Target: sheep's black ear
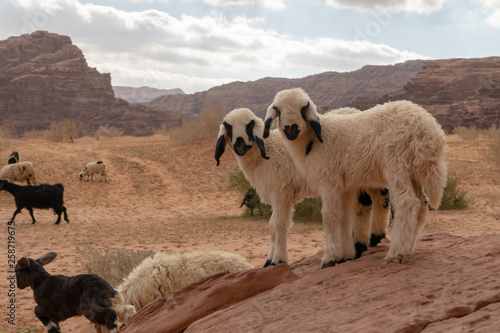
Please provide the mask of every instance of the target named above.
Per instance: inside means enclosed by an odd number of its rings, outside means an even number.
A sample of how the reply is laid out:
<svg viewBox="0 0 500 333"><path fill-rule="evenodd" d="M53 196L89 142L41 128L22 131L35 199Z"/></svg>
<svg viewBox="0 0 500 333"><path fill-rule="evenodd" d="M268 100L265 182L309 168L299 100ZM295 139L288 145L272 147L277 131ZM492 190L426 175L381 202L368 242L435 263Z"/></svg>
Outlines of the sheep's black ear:
<svg viewBox="0 0 500 333"><path fill-rule="evenodd" d="M266 159L270 159L268 158L270 157L266 156L265 147L263 139L260 138L256 136L255 139L256 142L258 147L260 150L262 158Z"/></svg>
<svg viewBox="0 0 500 333"><path fill-rule="evenodd" d="M311 127L314 131L318 139L322 144L323 142L321 134L321 125L319 121L313 120L309 120L309 123Z"/></svg>
<svg viewBox="0 0 500 333"><path fill-rule="evenodd" d="M55 252L50 252L37 259L37 261L43 266L53 261L57 255L57 253Z"/></svg>
<svg viewBox="0 0 500 333"><path fill-rule="evenodd" d="M228 127L232 133L232 126L228 124L224 121L220 126L218 137L216 144L215 153L215 158L217 162L217 166L219 166L220 162L220 158L224 152L229 139L228 131Z"/></svg>
<svg viewBox="0 0 500 333"><path fill-rule="evenodd" d="M18 263L19 267L24 269L29 267L29 259L25 257L21 257L23 258L19 259Z"/></svg>
<svg viewBox="0 0 500 333"><path fill-rule="evenodd" d="M279 109L275 106L269 106L267 112L265 119L265 124L263 137L266 138L269 136L271 126L273 121L278 117L280 113Z"/></svg>

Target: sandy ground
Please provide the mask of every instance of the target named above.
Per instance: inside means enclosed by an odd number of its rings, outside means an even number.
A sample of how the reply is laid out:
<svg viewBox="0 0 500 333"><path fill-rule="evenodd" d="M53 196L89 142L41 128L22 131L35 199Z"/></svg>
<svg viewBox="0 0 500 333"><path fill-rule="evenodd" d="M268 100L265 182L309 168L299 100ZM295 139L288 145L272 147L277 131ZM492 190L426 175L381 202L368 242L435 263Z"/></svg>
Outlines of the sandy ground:
<svg viewBox="0 0 500 333"><path fill-rule="evenodd" d="M259 218L242 218L243 208L239 208L242 194L229 189L229 173L237 168L234 157L229 153L223 155L218 168L213 156L215 139L174 148L164 135L143 138L123 137L98 141L91 138L78 139L75 143L48 143L42 140L10 140L7 147L0 151L0 161L5 161L12 150L20 151L22 160L32 161L36 165L38 183L63 183L65 187L65 202L71 222L54 225L56 217L51 211L35 210L37 223L33 225L27 210L16 217L15 234L15 256L17 260L24 256L36 258L50 251L57 251L58 257L45 268L52 274L72 275L82 273L82 257L91 251L108 249L188 252L194 250L221 249L241 254L252 264L259 268L265 262L270 241L267 221ZM459 186L473 202L468 209L456 211L430 211L425 233L445 232L463 236L500 232L500 169L492 160L488 140L482 137L466 142L454 134L448 138L449 146L447 158L450 172L459 178ZM1 297L0 332L44 332L43 327L33 313L34 305L31 289L15 290L15 326L8 323L9 280L7 224L15 208L12 196L2 190L0 194L0 221L4 221L4 231L1 236L0 283ZM293 262L322 250L324 246L324 234L320 223L302 222L294 225L289 238L290 260ZM87 162L102 160L108 165L109 183L78 182L78 174ZM84 318L72 318L60 324L63 332L93 332L93 326Z"/></svg>

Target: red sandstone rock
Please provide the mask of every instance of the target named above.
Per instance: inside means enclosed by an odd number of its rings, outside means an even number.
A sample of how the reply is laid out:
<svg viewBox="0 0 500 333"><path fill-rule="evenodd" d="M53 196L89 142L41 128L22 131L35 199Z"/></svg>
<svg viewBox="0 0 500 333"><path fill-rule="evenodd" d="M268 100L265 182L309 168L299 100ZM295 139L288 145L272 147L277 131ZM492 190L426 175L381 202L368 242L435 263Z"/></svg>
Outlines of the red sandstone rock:
<svg viewBox="0 0 500 333"><path fill-rule="evenodd" d="M387 243L372 248L359 259L323 270L319 269L322 252L291 265L293 275L286 265L247 271L229 275L219 274L187 287L168 299L156 300L135 315L120 332L332 332L498 332L500 327L500 235L484 235L465 238L443 234L434 234L422 238L418 243L415 253L404 260L402 264L383 265L382 261L388 248Z"/></svg>
<svg viewBox="0 0 500 333"><path fill-rule="evenodd" d="M51 123L67 118L83 125L82 134L91 136L99 126L104 125L120 128L128 135L149 135L164 122L169 127L179 126L181 119L180 114L148 108L142 105L133 105L115 98L111 84L111 74L101 74L95 69L88 66L81 50L73 44L69 37L41 31L30 34L26 34L19 37L11 37L0 42L0 111L3 120L7 120L13 125L13 134L18 136L23 135L25 130L39 130L48 129Z"/></svg>

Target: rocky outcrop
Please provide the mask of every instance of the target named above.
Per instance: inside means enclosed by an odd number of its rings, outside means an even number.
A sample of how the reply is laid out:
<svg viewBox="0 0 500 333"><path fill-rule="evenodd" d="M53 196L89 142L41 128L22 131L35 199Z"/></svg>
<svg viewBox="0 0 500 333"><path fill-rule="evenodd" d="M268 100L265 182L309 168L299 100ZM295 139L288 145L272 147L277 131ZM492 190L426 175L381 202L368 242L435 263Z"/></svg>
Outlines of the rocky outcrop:
<svg viewBox="0 0 500 333"><path fill-rule="evenodd" d="M101 74L95 69L88 66L81 50L73 44L69 37L41 31L30 34L26 34L19 37L11 37L0 42L0 110L3 120L12 123L14 135L22 135L25 130L38 129L48 129L50 124L67 118L83 125L82 134L91 134L101 125L113 126L123 129L125 134L134 135L143 135L152 134L152 127L158 127L162 122L170 126L180 125L180 115L167 111L162 111L149 108L142 105L132 106L122 100L115 98L111 84L110 74Z"/></svg>
<svg viewBox="0 0 500 333"><path fill-rule="evenodd" d="M500 57L488 57L490 58L470 59L430 60L425 62L422 70L404 85L403 89L374 97L359 97L350 105L363 109L391 100L404 99L410 100L421 105L434 115L445 129L450 130L458 126L475 126L479 128L489 128L493 123L500 127Z"/></svg>
<svg viewBox="0 0 500 333"><path fill-rule="evenodd" d="M140 87L120 86L113 86L113 90L116 97L121 98L129 102L134 103L143 103L148 102L155 98L159 96L165 95L176 94L185 94L182 90L178 88L172 89L161 89L153 88L145 86Z"/></svg>
<svg viewBox="0 0 500 333"><path fill-rule="evenodd" d="M250 82L235 82L215 87L203 92L183 95L168 95L155 98L146 105L162 109L170 109L185 115L197 114L212 107L222 107L226 112L239 107L247 107L259 116L263 117L269 105L278 91L295 87L301 87L305 89L318 106L333 108L348 105L360 96L376 96L393 91L402 89L404 84L421 70L424 61L416 60L389 66L366 66L359 70L347 73L327 72L298 79L266 78Z"/></svg>
<svg viewBox="0 0 500 333"><path fill-rule="evenodd" d="M383 265L382 260L388 248L387 242L372 248L359 259L326 269L319 269L322 252L288 266L284 265L235 273L219 274L190 285L168 298L155 300L137 313L120 331L124 333L141 332L366 332L494 332L500 325L500 235L483 235L464 238L447 234L434 234L420 238L415 253L399 264Z"/></svg>

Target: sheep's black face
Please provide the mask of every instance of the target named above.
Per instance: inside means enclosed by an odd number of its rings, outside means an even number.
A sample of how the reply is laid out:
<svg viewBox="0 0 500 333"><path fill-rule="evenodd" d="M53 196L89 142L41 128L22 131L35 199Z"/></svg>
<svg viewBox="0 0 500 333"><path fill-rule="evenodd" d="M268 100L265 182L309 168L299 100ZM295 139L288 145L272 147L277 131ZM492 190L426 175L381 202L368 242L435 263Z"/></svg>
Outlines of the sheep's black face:
<svg viewBox="0 0 500 333"><path fill-rule="evenodd" d="M292 124L291 126L289 125L284 126L283 132L287 138L288 139L292 141L296 139L298 136L300 132L300 130L296 124Z"/></svg>
<svg viewBox="0 0 500 333"><path fill-rule="evenodd" d="M242 156L244 156L252 147L251 145L247 145L245 141L242 137L238 137L236 140L236 141L233 146L233 148L237 155Z"/></svg>

